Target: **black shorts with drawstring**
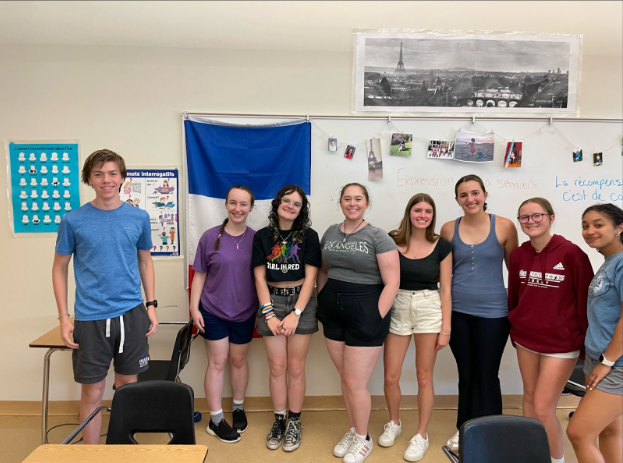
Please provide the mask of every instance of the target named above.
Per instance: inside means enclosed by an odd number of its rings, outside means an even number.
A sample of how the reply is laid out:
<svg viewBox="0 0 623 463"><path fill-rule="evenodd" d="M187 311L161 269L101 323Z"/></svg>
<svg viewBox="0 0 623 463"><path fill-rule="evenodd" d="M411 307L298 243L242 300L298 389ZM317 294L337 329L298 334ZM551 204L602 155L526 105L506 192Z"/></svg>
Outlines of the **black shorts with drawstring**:
<svg viewBox="0 0 623 463"><path fill-rule="evenodd" d="M114 358L114 371L119 374L126 375L139 374L148 369L149 357L148 341L146 335L151 323L145 307L142 303L121 316L111 319L87 321L75 321L73 336L75 342L79 344L79 348L72 351L72 359L75 382L83 384L95 384L106 378L111 362Z"/></svg>
<svg viewBox="0 0 623 463"><path fill-rule="evenodd" d="M389 331L391 318L391 310L382 318L377 304L384 286L382 284L376 285L359 284L329 279L318 295L318 303L317 318L322 324L325 337L332 340L343 342L348 346L367 347L382 346Z"/></svg>

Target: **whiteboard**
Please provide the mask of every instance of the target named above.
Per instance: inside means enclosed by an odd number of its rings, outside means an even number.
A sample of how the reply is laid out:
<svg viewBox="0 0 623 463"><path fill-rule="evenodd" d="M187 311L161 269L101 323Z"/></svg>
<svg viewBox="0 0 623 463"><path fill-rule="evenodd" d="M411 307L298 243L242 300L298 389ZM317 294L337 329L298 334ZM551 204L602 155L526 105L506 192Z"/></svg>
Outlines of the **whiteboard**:
<svg viewBox="0 0 623 463"><path fill-rule="evenodd" d="M585 208L599 201L594 196L623 208L623 166L621 153L622 121L561 121L550 124L542 119L505 120L497 119L478 120L475 126L468 120L446 119L397 119L388 123L387 119L312 117L312 165L310 202L313 227L321 236L329 225L344 220L339 205L339 192L344 183L359 182L367 186L371 195L371 206L365 216L369 222L388 231L398 226L409 198L420 191L430 194L437 203L437 232L444 222L456 219L463 212L454 199L454 184L462 175L477 174L485 181L488 192L488 211L511 219L517 225L520 243L527 239L520 230L516 220L518 206L525 199L536 196L546 197L552 204L557 215L553 232L564 236L578 245L588 254L595 270L602 264L603 256L585 245L581 235L581 215ZM488 164L471 164L450 160L426 159L428 139L452 139L459 128L476 132L492 131L496 134L494 163ZM313 337L306 368L310 379L322 374L323 382L308 380L307 395L340 395L340 380L327 355L321 333ZM454 395L458 394L456 365L449 348L439 351L434 373L435 392L440 395ZM514 350L509 341L504 353L500 369L500 378L503 394L522 394L522 384ZM366 139L380 137L384 175L382 180L368 182ZM406 395L417 393L414 347L410 347L406 355L401 381L402 393ZM396 132L411 133L414 137L411 157L388 156L391 134ZM506 141L523 141L522 168L506 170L502 167ZM207 119L239 124L258 125L277 122L275 117L246 117L206 116ZM383 395L383 363L381 359L376 366L369 383L370 392L374 395ZM250 361L265 362L262 344L252 344L250 351ZM256 229L267 225L267 219L254 211L249 217L249 225ZM592 152L603 152L604 165L593 167ZM349 143L357 148L352 160L345 159L342 154ZM338 139L338 152L329 152L326 145L329 137ZM582 148L584 156L583 162L572 163L572 151ZM267 381L264 369L255 373Z"/></svg>

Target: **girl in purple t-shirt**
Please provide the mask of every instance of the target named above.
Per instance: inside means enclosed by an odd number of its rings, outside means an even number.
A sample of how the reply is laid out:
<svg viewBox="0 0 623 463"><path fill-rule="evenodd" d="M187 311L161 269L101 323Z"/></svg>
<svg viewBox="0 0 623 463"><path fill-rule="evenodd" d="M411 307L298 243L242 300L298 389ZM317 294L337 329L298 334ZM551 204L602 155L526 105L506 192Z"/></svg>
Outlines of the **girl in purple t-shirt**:
<svg viewBox="0 0 623 463"><path fill-rule="evenodd" d="M247 429L247 421L243 406L249 375L247 359L248 346L253 336L257 299L254 289L254 279L251 267L252 244L255 232L245 224L254 204L254 195L247 186L235 185L228 190L225 204L228 215L222 225L206 231L200 239L193 267L195 272L191 287L190 308L191 316L200 333L204 337L208 361L208 365L205 377L205 391L210 413L210 421L206 431L225 443L240 441L240 433ZM221 404L225 364L229 358L233 399L233 428L225 421Z"/></svg>

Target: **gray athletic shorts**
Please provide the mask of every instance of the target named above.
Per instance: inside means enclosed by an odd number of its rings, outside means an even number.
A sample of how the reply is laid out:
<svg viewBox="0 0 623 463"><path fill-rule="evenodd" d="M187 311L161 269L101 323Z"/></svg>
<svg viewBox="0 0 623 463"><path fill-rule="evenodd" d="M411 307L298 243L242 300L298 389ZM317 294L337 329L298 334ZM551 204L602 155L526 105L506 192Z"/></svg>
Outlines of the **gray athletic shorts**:
<svg viewBox="0 0 623 463"><path fill-rule="evenodd" d="M316 294L312 293L307 305L300 315L299 322L294 334L312 334L318 331L318 323L316 315L317 307ZM273 305L273 310L276 316L279 320L283 320L286 316L294 310L295 305L298 300L299 294L285 296L271 294L271 301ZM257 332L263 336L273 336L264 318L258 312Z"/></svg>
<svg viewBox="0 0 623 463"><path fill-rule="evenodd" d="M613 366L608 374L597 384L596 389L600 390L607 393L623 396L623 367ZM587 354L585 358L583 371L586 376L589 376L595 367L599 364L598 360L592 358Z"/></svg>
<svg viewBox="0 0 623 463"><path fill-rule="evenodd" d="M124 375L133 375L148 370L149 356L148 343L146 335L150 325L150 321L145 307L142 303L121 316L112 319L88 321L75 321L73 336L75 341L80 347L72 352L74 378L77 383L86 384L95 384L106 378L111 362L114 358L114 369L116 373Z"/></svg>

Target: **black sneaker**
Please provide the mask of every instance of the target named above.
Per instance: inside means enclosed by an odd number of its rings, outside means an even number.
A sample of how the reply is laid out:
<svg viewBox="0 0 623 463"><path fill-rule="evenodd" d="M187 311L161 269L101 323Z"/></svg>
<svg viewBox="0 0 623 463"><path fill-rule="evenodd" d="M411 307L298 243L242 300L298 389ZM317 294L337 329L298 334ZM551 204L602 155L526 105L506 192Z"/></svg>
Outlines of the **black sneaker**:
<svg viewBox="0 0 623 463"><path fill-rule="evenodd" d="M207 428L206 429L207 433L213 436L215 436L221 441L227 443L234 443L240 441L241 438L238 432L233 429L223 418L217 426L210 420Z"/></svg>
<svg viewBox="0 0 623 463"><path fill-rule="evenodd" d="M232 422L232 426L239 434L247 430L248 424L247 418L244 409L233 410L232 417L233 415Z"/></svg>
<svg viewBox="0 0 623 463"><path fill-rule="evenodd" d="M283 447L284 451L289 452L296 450L300 446L302 435L302 427L299 419L295 420L289 420L287 425Z"/></svg>
<svg viewBox="0 0 623 463"><path fill-rule="evenodd" d="M285 431L286 427L286 423L285 416L281 415L275 415L275 421L273 424L271 429L266 438L266 445L269 449L273 450L278 449L281 445L282 441Z"/></svg>

